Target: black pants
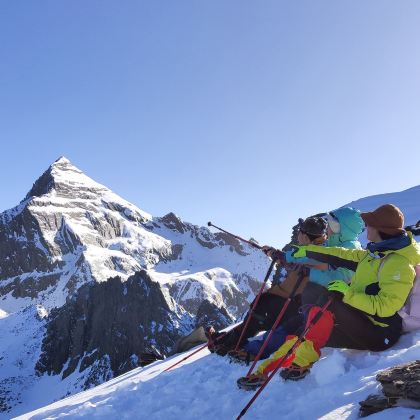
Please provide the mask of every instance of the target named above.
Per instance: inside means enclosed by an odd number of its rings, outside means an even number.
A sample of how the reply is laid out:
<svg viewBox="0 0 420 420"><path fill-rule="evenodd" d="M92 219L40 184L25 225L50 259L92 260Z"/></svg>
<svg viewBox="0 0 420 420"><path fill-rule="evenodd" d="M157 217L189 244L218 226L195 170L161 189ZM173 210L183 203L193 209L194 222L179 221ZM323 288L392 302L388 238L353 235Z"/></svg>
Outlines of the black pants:
<svg viewBox="0 0 420 420"><path fill-rule="evenodd" d="M247 339L254 336L259 332L270 330L285 303L286 299L280 296L266 292L262 294L255 309L241 342L240 345L244 344ZM235 329L230 331L221 341L222 344L228 347L234 347L238 341L249 316L249 312L248 314L242 323ZM292 299L285 312L281 323L288 322L291 318L295 317L301 304L300 301L300 297Z"/></svg>
<svg viewBox="0 0 420 420"><path fill-rule="evenodd" d="M329 347L377 351L382 351L389 348L397 342L402 332L402 319L397 314L387 320L388 327L384 327L374 324L367 314L341 301L341 294L334 293L335 297L328 309L335 316L334 325L327 343ZM323 306L331 295L325 288L313 283L308 283L302 295L302 303L315 305L319 306ZM288 330L295 328L297 324L289 321L288 326Z"/></svg>

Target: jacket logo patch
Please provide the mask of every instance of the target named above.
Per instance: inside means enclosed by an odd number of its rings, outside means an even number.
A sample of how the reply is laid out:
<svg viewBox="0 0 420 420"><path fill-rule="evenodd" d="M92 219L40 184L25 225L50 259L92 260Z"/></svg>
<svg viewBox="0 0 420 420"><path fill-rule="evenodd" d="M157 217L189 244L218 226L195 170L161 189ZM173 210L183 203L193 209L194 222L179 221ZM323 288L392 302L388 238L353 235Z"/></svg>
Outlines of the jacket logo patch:
<svg viewBox="0 0 420 420"><path fill-rule="evenodd" d="M400 280L400 273L399 271L395 273L392 278L394 279L392 280Z"/></svg>

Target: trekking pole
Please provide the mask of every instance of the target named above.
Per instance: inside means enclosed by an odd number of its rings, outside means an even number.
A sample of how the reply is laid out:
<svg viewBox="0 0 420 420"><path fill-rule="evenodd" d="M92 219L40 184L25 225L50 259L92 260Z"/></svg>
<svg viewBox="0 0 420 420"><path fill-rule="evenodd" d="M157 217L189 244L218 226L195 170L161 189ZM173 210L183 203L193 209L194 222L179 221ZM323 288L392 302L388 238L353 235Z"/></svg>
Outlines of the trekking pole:
<svg viewBox="0 0 420 420"><path fill-rule="evenodd" d="M268 384L272 378L282 366L283 362L293 355L298 346L302 343L308 333L311 329L319 320L330 305L334 297L330 297L326 303L321 309L314 317L292 347L290 349L279 361L278 365L269 375L261 387L257 391L248 403L244 408L239 415L236 420L241 419L245 414L253 403L261 393Z"/></svg>
<svg viewBox="0 0 420 420"><path fill-rule="evenodd" d="M208 346L208 343L206 343L206 344L200 347L192 353L182 359L174 364L165 369L163 372L165 372L169 370L178 365L184 361L188 359L197 353L204 349Z"/></svg>
<svg viewBox="0 0 420 420"><path fill-rule="evenodd" d="M253 304L248 314L247 319L243 328L242 329L240 336L234 350L237 351L241 342L250 322L255 309L263 292L265 286L277 261L274 257L271 263L265 277L260 289L257 295L254 300Z"/></svg>
<svg viewBox="0 0 420 420"><path fill-rule="evenodd" d="M290 294L286 301L285 301L279 314L277 317L275 322L271 328L268 335L264 341L263 344L255 358L246 376L249 377L260 359L262 354L269 343L274 332L277 328L285 313L292 299L295 297L296 293L300 286L303 280L307 274L307 268L301 267L299 271L298 278L293 289Z"/></svg>
<svg viewBox="0 0 420 420"><path fill-rule="evenodd" d="M210 222L208 222L208 225L209 227L213 227L235 238L252 246L256 248L261 250L262 248L262 246L261 246L256 243L252 241L247 240L241 237L231 233L215 225Z"/></svg>

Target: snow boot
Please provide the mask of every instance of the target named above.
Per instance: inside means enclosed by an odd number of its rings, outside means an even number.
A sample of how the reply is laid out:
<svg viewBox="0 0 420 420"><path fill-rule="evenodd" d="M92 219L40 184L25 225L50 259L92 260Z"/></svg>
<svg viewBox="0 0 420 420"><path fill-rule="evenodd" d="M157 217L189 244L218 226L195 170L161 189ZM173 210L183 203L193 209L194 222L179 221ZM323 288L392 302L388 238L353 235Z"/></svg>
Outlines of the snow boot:
<svg viewBox="0 0 420 420"><path fill-rule="evenodd" d="M302 379L306 377L310 372L310 367L312 366L305 367L301 367L295 364L291 364L289 367L284 369L280 372L280 376L285 380L290 380L297 381Z"/></svg>
<svg viewBox="0 0 420 420"><path fill-rule="evenodd" d="M210 325L211 326L206 327L205 332L205 334L208 340L208 348L210 352L214 353L217 349L218 344L217 343L217 338L220 337L221 333L217 332L214 327Z"/></svg>
<svg viewBox="0 0 420 420"><path fill-rule="evenodd" d="M242 349L238 350L232 350L227 353L230 362L248 366L250 362L254 360L255 359L255 355L246 351Z"/></svg>
<svg viewBox="0 0 420 420"><path fill-rule="evenodd" d="M263 385L267 379L268 378L264 375L258 374L252 374L252 375L244 377L242 377L237 380L237 384L240 389L246 390L253 391L257 389Z"/></svg>
<svg viewBox="0 0 420 420"><path fill-rule="evenodd" d="M139 365L142 367L144 367L156 361L165 359L160 355L159 355L154 352L142 352L140 355L139 361Z"/></svg>
<svg viewBox="0 0 420 420"><path fill-rule="evenodd" d="M236 344L238 337L238 333L235 329L228 332L217 332L213 326L206 327L206 335L208 338L208 347L210 352L215 353L221 356L225 356L229 351L233 350Z"/></svg>

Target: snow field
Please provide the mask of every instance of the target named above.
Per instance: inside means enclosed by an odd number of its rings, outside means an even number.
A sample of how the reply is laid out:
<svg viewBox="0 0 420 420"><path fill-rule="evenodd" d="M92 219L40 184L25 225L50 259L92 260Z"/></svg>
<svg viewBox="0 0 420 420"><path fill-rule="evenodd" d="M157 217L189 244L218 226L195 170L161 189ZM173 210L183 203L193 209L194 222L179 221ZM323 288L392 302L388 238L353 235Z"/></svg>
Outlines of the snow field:
<svg viewBox="0 0 420 420"><path fill-rule="evenodd" d="M147 367L134 370L95 388L24 415L17 419L76 419L83 418L120 419L143 418L150 420L165 419L235 419L254 393L237 389L236 380L248 372L245 366L230 364L227 359L210 353L205 349L168 372L162 372L170 365L190 354L193 350ZM321 418L326 420L347 419L357 419L359 402L380 388L374 377L378 371L397 364L420 358L420 332L404 335L394 348L381 353L327 348L323 350L322 358L303 381L285 382L276 375L243 418L262 419L314 419ZM413 409L396 408L376 415L370 418L406 418L418 412Z"/></svg>

